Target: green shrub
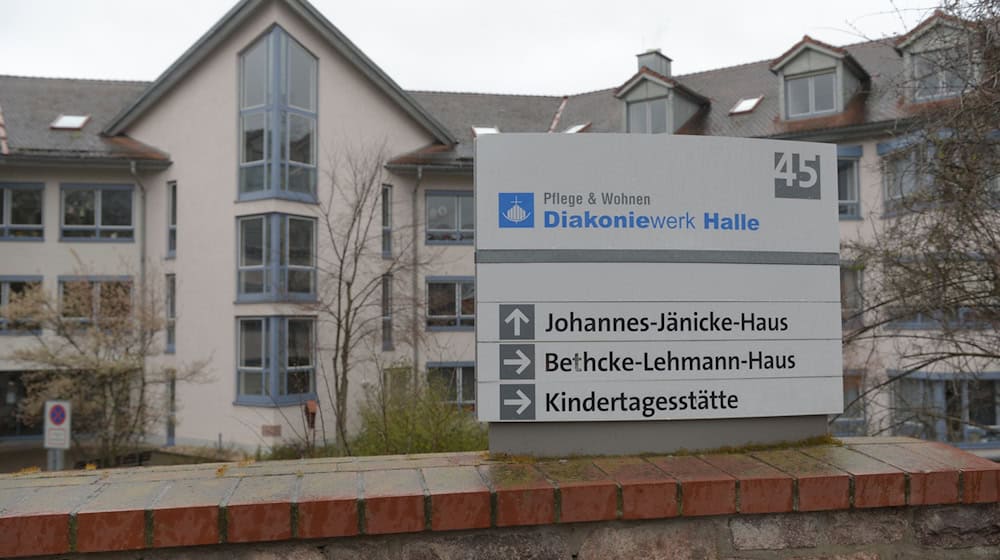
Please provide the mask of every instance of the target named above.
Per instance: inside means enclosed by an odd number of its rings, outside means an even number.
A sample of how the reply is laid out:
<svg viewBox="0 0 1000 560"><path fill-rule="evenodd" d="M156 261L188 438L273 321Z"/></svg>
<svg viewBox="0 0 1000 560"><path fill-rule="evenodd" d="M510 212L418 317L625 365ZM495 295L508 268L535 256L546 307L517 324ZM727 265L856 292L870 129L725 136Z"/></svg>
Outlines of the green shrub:
<svg viewBox="0 0 1000 560"><path fill-rule="evenodd" d="M447 387L435 383L427 384L414 381L409 368L402 371L397 371L383 384L370 388L360 409L361 428L351 445L352 455L410 454L416 453L485 450L487 446L487 426L478 422L473 412L461 408L452 402L447 402L449 392Z"/></svg>

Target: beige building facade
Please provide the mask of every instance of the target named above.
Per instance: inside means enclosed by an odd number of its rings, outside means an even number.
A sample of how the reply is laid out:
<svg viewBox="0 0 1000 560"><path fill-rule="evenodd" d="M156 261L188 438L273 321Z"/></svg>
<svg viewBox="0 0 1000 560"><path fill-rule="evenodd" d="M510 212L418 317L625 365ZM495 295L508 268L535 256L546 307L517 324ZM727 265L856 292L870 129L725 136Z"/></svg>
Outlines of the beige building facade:
<svg viewBox="0 0 1000 560"><path fill-rule="evenodd" d="M895 87L920 64L921 45L932 38L955 33L956 23L938 14L895 43L869 42L837 48L806 37L775 60L674 77L669 58L656 51L640 54L638 72L616 88L563 97L404 91L304 0L242 0L153 83L0 77L0 306L27 281L56 296L65 281L126 282L164 294L169 327L156 360L178 366L204 360L208 378L164 393L175 420L149 436L151 441L172 444L266 446L302 436L305 403L317 402L328 438L335 435L329 379L336 344L330 309L345 228L353 214L352 188L368 181L364 209L376 217L362 236L358 277L372 286L359 318L367 327L355 347L356 365L350 374L352 413L388 367L413 366L422 375L447 381L457 407L475 405L473 147L476 135L495 133L666 133L802 139L838 144L842 240L865 238L877 230L887 196L885 159L896 144L894 132L912 104L955 96L946 80L925 87L917 98ZM31 367L3 357L34 338L0 322L0 438L35 438L39 430L16 419L20 373ZM894 370L892 349L868 348L846 356L845 396L848 403ZM839 433L875 432L891 424L891 390L866 396L832 426ZM845 262L841 285L845 315L862 305L863 273ZM996 386L975 389L994 400L964 403L997 425ZM993 436L981 430L953 443L988 443ZM79 126L57 126L59 116L84 116Z"/></svg>

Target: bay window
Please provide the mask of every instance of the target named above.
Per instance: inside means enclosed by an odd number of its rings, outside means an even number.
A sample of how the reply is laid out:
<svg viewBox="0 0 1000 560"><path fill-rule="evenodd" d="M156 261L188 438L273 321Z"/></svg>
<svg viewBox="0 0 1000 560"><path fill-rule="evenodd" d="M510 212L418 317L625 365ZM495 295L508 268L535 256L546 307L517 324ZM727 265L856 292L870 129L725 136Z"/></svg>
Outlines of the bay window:
<svg viewBox="0 0 1000 560"><path fill-rule="evenodd" d="M278 26L243 52L240 57L240 146L239 198L243 200L278 197L314 202L316 190L317 65L317 59Z"/></svg>
<svg viewBox="0 0 1000 560"><path fill-rule="evenodd" d="M246 317L237 319L237 402L241 404L289 404L315 397L315 366L316 362L315 319L311 317Z"/></svg>
<svg viewBox="0 0 1000 560"><path fill-rule="evenodd" d="M312 299L315 295L316 271L316 220L311 218L281 214L259 215L238 218L238 248L237 269L239 301L268 301Z"/></svg>

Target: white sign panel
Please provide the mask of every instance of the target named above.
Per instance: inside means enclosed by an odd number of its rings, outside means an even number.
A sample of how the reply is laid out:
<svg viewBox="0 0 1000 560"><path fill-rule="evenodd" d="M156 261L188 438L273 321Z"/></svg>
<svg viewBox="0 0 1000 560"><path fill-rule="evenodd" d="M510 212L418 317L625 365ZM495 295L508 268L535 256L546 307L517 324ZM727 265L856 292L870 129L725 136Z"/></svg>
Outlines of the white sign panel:
<svg viewBox="0 0 1000 560"><path fill-rule="evenodd" d="M836 153L833 146L813 143L659 135L590 135L503 134L477 138L476 170L477 252L477 409L481 421L657 420L830 414L842 410Z"/></svg>
<svg viewBox="0 0 1000 560"><path fill-rule="evenodd" d="M44 449L61 449L66 450L70 448L71 440L71 406L69 401L46 401L44 412Z"/></svg>

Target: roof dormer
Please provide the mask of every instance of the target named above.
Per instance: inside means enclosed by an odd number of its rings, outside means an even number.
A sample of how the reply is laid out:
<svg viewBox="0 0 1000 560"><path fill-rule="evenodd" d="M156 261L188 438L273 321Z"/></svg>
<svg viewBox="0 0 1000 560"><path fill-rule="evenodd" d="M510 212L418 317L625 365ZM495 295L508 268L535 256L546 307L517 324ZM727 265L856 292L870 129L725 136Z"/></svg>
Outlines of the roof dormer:
<svg viewBox="0 0 1000 560"><path fill-rule="evenodd" d="M778 76L782 114L785 119L820 117L842 112L850 100L870 78L868 74L847 50L815 40L807 35L770 65L770 70Z"/></svg>
<svg viewBox="0 0 1000 560"><path fill-rule="evenodd" d="M682 126L703 106L709 103L708 99L671 78L671 59L663 54L656 48L637 55L639 71L615 92L615 97L625 102L625 131L632 133L673 133Z"/></svg>
<svg viewBox="0 0 1000 560"><path fill-rule="evenodd" d="M896 41L896 49L903 56L907 97L914 102L932 101L957 96L970 88L976 81L976 60L980 58L974 45L972 24L938 10Z"/></svg>

